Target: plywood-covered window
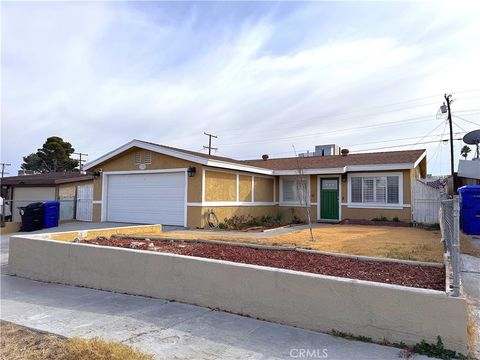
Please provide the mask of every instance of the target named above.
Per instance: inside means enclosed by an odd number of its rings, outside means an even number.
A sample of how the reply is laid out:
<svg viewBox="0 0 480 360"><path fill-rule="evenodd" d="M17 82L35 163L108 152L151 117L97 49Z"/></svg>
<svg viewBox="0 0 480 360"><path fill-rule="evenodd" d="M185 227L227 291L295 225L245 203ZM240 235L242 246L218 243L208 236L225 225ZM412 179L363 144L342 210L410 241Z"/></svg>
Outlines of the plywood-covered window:
<svg viewBox="0 0 480 360"><path fill-rule="evenodd" d="M295 205L303 205L309 201L310 191L309 192L310 184L309 178L304 178L293 176L285 176L280 178L280 202L284 204Z"/></svg>

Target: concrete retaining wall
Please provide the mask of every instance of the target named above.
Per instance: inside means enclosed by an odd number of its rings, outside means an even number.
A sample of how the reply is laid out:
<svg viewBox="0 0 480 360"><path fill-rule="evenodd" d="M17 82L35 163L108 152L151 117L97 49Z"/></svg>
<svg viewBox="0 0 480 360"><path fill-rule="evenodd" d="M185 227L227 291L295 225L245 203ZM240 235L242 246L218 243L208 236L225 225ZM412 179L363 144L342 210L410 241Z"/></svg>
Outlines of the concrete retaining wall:
<svg viewBox="0 0 480 360"><path fill-rule="evenodd" d="M467 336L466 299L449 297L444 292L368 282L229 262L176 255L41 239L37 236L15 236L10 239L9 270L11 274L38 280L68 284L179 301L222 310L312 330L327 332L333 329L370 337L376 340L403 341L409 345L424 340L434 343L439 334L448 348L466 353Z"/></svg>

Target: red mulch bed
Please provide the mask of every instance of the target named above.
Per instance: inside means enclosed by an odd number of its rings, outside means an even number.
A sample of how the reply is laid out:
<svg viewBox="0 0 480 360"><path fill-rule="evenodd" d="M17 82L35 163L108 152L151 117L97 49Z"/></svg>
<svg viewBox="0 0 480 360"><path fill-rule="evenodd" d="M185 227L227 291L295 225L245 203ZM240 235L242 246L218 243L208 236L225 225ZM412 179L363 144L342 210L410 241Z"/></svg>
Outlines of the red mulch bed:
<svg viewBox="0 0 480 360"><path fill-rule="evenodd" d="M443 267L421 266L389 262L359 260L355 259L322 254L306 253L290 250L282 250L260 249L249 247L197 242L165 240L142 240L111 237L113 238L99 238L92 240L83 240L82 243L146 250L207 258L293 270L326 275L400 285L412 287L431 289L445 291L445 272Z"/></svg>

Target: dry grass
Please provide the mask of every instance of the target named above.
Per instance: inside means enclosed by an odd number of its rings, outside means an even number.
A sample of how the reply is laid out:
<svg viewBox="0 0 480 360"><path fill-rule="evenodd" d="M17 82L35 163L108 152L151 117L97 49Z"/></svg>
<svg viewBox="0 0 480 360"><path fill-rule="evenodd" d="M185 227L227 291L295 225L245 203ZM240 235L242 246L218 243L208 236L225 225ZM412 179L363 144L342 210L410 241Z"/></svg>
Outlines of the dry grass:
<svg viewBox="0 0 480 360"><path fill-rule="evenodd" d="M471 236L467 235L466 235L462 233L461 236L460 248L462 253L477 257L480 257L480 249L473 244L473 240Z"/></svg>
<svg viewBox="0 0 480 360"><path fill-rule="evenodd" d="M311 241L308 229L297 232L265 238L246 236L236 236L207 233L203 235L175 233L159 233L137 234L137 235L170 237L175 238L186 238L191 239L196 238L255 243L274 245L283 245L314 249L320 251L386 258L436 262L443 262L443 246L440 240L440 232L435 230L427 230L416 228L390 227L351 225L329 225L315 228L314 233L315 241Z"/></svg>
<svg viewBox="0 0 480 360"><path fill-rule="evenodd" d="M121 360L125 359L138 360L152 360L153 356L144 354L123 344L96 339L87 340L79 338L67 339L54 335L35 331L6 321L0 321L0 331L1 335L0 346L0 359L21 360L89 360L93 359L100 360Z"/></svg>

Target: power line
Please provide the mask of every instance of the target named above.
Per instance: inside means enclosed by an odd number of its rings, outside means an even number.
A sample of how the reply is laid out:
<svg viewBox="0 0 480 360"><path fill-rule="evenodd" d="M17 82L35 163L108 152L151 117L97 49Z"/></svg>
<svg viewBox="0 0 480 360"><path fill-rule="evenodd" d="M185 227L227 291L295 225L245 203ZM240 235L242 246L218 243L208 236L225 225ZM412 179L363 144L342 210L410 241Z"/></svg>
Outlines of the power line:
<svg viewBox="0 0 480 360"><path fill-rule="evenodd" d="M343 145L344 148L347 148L364 145L373 144L389 143L398 141L419 139L425 136L418 136L416 137L409 137L393 139L384 140L380 141L368 142L352 144ZM447 124L445 123L443 132L438 134L427 136L432 138L438 137L443 138ZM280 152L269 153L269 155L288 154L292 153L292 151L284 151ZM245 156L244 159L250 159L254 158L254 159L258 157L258 155L252 155L248 156ZM464 131L462 132L455 132L454 135L462 135L468 132ZM299 152L306 152L311 149L302 149L304 150L299 150ZM401 144L397 146L402 146ZM352 151L355 152L355 150Z"/></svg>
<svg viewBox="0 0 480 360"><path fill-rule="evenodd" d="M369 128L385 127L397 124L404 124L419 121L417 120L432 118L429 120L437 120L430 115L428 116L424 116L406 119L378 124L348 128L341 129L324 132L311 133L302 135L298 135L280 138L274 139L264 140L256 140L225 144L219 144L225 146L231 146L244 144L259 143L273 142L281 140L288 140L296 138L309 137L313 136L334 134L334 133L350 131L355 130L361 130Z"/></svg>
<svg viewBox="0 0 480 360"><path fill-rule="evenodd" d="M466 133L467 132L469 131L467 131L463 128L457 123L453 122L453 125L457 126L459 128Z"/></svg>
<svg viewBox="0 0 480 360"><path fill-rule="evenodd" d="M468 120L456 115L452 115L455 117L462 120L475 125L480 126L480 124L478 123L476 123L472 121Z"/></svg>
<svg viewBox="0 0 480 360"><path fill-rule="evenodd" d="M215 135L214 135L204 132L204 136L205 135L209 137L209 145L207 146L203 146L204 149L208 149L208 154L211 155L211 150L218 150L218 148L212 147L212 137L215 138L219 138Z"/></svg>
<svg viewBox="0 0 480 360"><path fill-rule="evenodd" d="M417 143L419 143L427 137L443 124L441 123L439 124L428 133L422 137L420 139ZM414 146L417 144L412 145Z"/></svg>
<svg viewBox="0 0 480 360"><path fill-rule="evenodd" d="M357 152L369 151L374 150L379 150L391 148L403 147L407 146L416 145L427 144L439 142L445 142L450 141L447 139L441 139L443 140L438 140L422 142L413 144L393 145L394 146L380 147L376 148L364 149L352 151L352 153ZM457 141L462 140L462 138L454 138L453 140Z"/></svg>

